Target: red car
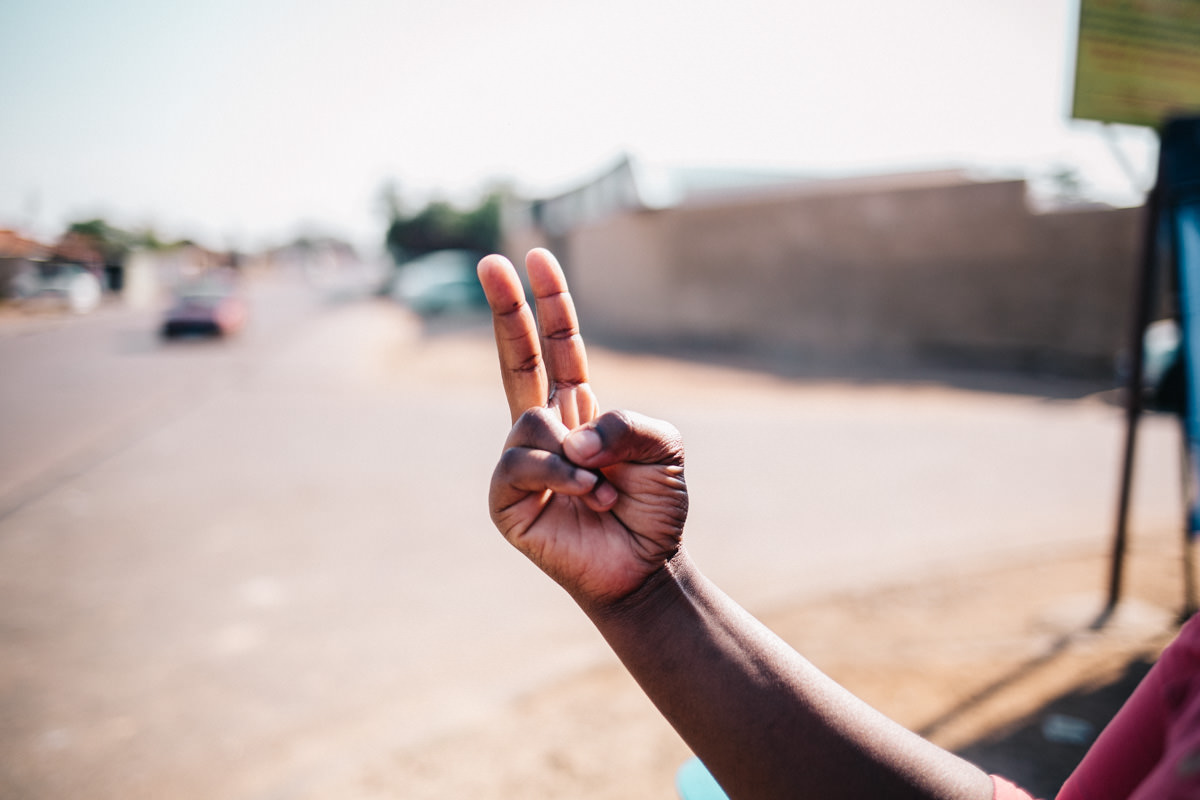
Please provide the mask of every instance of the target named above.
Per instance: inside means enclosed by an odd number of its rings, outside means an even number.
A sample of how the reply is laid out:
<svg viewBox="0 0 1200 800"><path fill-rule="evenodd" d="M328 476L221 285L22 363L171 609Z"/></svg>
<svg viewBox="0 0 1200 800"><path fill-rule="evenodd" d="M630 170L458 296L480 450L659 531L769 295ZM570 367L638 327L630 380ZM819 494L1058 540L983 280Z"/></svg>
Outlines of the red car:
<svg viewBox="0 0 1200 800"><path fill-rule="evenodd" d="M244 326L247 314L246 305L233 282L227 280L209 279L187 284L178 288L162 322L161 333L164 338L191 336L223 337L235 334Z"/></svg>

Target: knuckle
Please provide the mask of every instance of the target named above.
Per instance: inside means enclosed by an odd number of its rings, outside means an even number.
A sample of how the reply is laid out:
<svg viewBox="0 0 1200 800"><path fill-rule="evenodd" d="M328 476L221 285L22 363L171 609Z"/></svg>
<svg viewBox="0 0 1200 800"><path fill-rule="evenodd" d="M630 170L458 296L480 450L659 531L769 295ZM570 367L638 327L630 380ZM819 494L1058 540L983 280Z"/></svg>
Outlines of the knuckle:
<svg viewBox="0 0 1200 800"><path fill-rule="evenodd" d="M636 429L630 412L623 410L608 411L600 417L596 424L600 434L606 440L606 444L626 438Z"/></svg>
<svg viewBox="0 0 1200 800"><path fill-rule="evenodd" d="M571 324L567 324L547 331L545 334L545 338L557 341L562 341L580 338L580 333L577 327Z"/></svg>
<svg viewBox="0 0 1200 800"><path fill-rule="evenodd" d="M534 407L523 412L514 425L517 432L524 436L535 434L546 430L550 427L554 417L552 411L544 407Z"/></svg>
<svg viewBox="0 0 1200 800"><path fill-rule="evenodd" d="M620 410L606 413L601 419L598 427L606 446L616 446L626 449L635 460L678 466L682 467L684 459L684 450L681 433L670 423L629 411Z"/></svg>
<svg viewBox="0 0 1200 800"><path fill-rule="evenodd" d="M524 449L519 447L509 447L503 451L497 464L495 472L496 476L510 476L518 470L524 459Z"/></svg>
<svg viewBox="0 0 1200 800"><path fill-rule="evenodd" d="M672 425L667 424L663 431L664 437L663 444L667 454L666 462L675 465L682 466L684 462L684 447L681 433Z"/></svg>
<svg viewBox="0 0 1200 800"><path fill-rule="evenodd" d="M522 374L532 373L537 371L543 366L543 360L541 354L535 352L511 367L511 371L515 373Z"/></svg>
<svg viewBox="0 0 1200 800"><path fill-rule="evenodd" d="M493 309L498 317L507 317L516 314L521 314L528 305L523 294L519 296L509 297L497 297Z"/></svg>

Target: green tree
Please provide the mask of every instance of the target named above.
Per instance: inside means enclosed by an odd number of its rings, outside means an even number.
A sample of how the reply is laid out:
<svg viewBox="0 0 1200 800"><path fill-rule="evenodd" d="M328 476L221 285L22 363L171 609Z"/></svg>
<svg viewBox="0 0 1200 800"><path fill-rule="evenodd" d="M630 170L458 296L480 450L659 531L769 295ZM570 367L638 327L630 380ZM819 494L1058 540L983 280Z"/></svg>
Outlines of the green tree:
<svg viewBox="0 0 1200 800"><path fill-rule="evenodd" d="M136 237L125 231L109 224L100 218L72 223L68 226L66 234L83 237L92 242L107 264L120 264L136 242Z"/></svg>
<svg viewBox="0 0 1200 800"><path fill-rule="evenodd" d="M385 238L385 244L394 261L399 264L429 252L444 249L467 249L482 252L492 252L499 248L501 231L500 221L501 193L493 192L483 198L476 207L463 211L444 201L432 201L415 214L405 215L402 210L403 206L396 194L388 196L391 218Z"/></svg>
<svg viewBox="0 0 1200 800"><path fill-rule="evenodd" d="M71 223L63 235L73 235L86 238L94 244L109 264L121 264L131 249L161 250L195 243L188 239L169 241L162 239L154 229L149 227L131 231L112 225L102 218L95 218Z"/></svg>

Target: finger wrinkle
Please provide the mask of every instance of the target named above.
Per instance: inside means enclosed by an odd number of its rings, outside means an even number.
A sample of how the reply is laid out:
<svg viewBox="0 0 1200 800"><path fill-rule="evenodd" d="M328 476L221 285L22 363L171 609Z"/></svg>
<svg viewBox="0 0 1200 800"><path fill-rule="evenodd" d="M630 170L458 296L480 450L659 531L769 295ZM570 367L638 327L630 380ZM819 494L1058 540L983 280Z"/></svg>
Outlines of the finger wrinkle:
<svg viewBox="0 0 1200 800"><path fill-rule="evenodd" d="M542 357L538 354L534 354L519 363L512 366L509 370L516 373L526 373L535 372L542 367Z"/></svg>
<svg viewBox="0 0 1200 800"><path fill-rule="evenodd" d="M514 334L503 336L503 342L523 342L527 341L532 342L532 337L530 333L526 331L522 331Z"/></svg>
<svg viewBox="0 0 1200 800"><path fill-rule="evenodd" d="M567 340L581 338L578 327L570 326L550 331L544 334L545 338L553 340Z"/></svg>
<svg viewBox="0 0 1200 800"><path fill-rule="evenodd" d="M496 317L508 317L514 314L519 314L524 308L528 308L528 305L526 301L522 299L514 302L509 310L497 309L493 309Z"/></svg>

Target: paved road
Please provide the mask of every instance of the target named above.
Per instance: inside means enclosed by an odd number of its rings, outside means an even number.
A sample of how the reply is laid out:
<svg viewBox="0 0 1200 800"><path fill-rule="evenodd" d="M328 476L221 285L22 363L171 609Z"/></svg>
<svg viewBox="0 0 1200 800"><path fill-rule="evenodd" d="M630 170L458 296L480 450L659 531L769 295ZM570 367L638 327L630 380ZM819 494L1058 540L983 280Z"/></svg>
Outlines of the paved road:
<svg viewBox="0 0 1200 800"><path fill-rule="evenodd" d="M265 798L361 796L373 762L493 712L517 695L607 657L602 644L559 590L540 577L490 529L482 494L507 424L484 323L424 328L395 307L369 300L329 304L297 283L273 281L255 289L256 329L229 345L164 347L151 336L153 317L112 308L88 319L0 325L0 749L0 797ZM675 420L688 440L693 509L689 535L697 560L752 609L791 602L817 592L978 559L1027 557L1039 548L1093 547L1109 535L1121 429L1120 412L1095 398L1051 399L1028 393L966 391L936 380L912 384L780 380L763 373L595 349L594 372L603 404L634 407ZM1177 433L1169 420L1151 419L1142 442L1135 528L1171 526L1178 520Z"/></svg>
<svg viewBox="0 0 1200 800"><path fill-rule="evenodd" d="M137 434L194 405L195 400L257 369L255 365L287 343L287 338L324 303L323 296L301 280L274 279L255 282L252 290L253 323L236 343L197 341L163 342L156 335L160 309L131 310L114 302L87 316L43 312L31 315L8 315L0 319L0 359L5 375L0 387L0 440L6 444L0 455L0 519L60 483L66 475L79 472L137 438Z"/></svg>

